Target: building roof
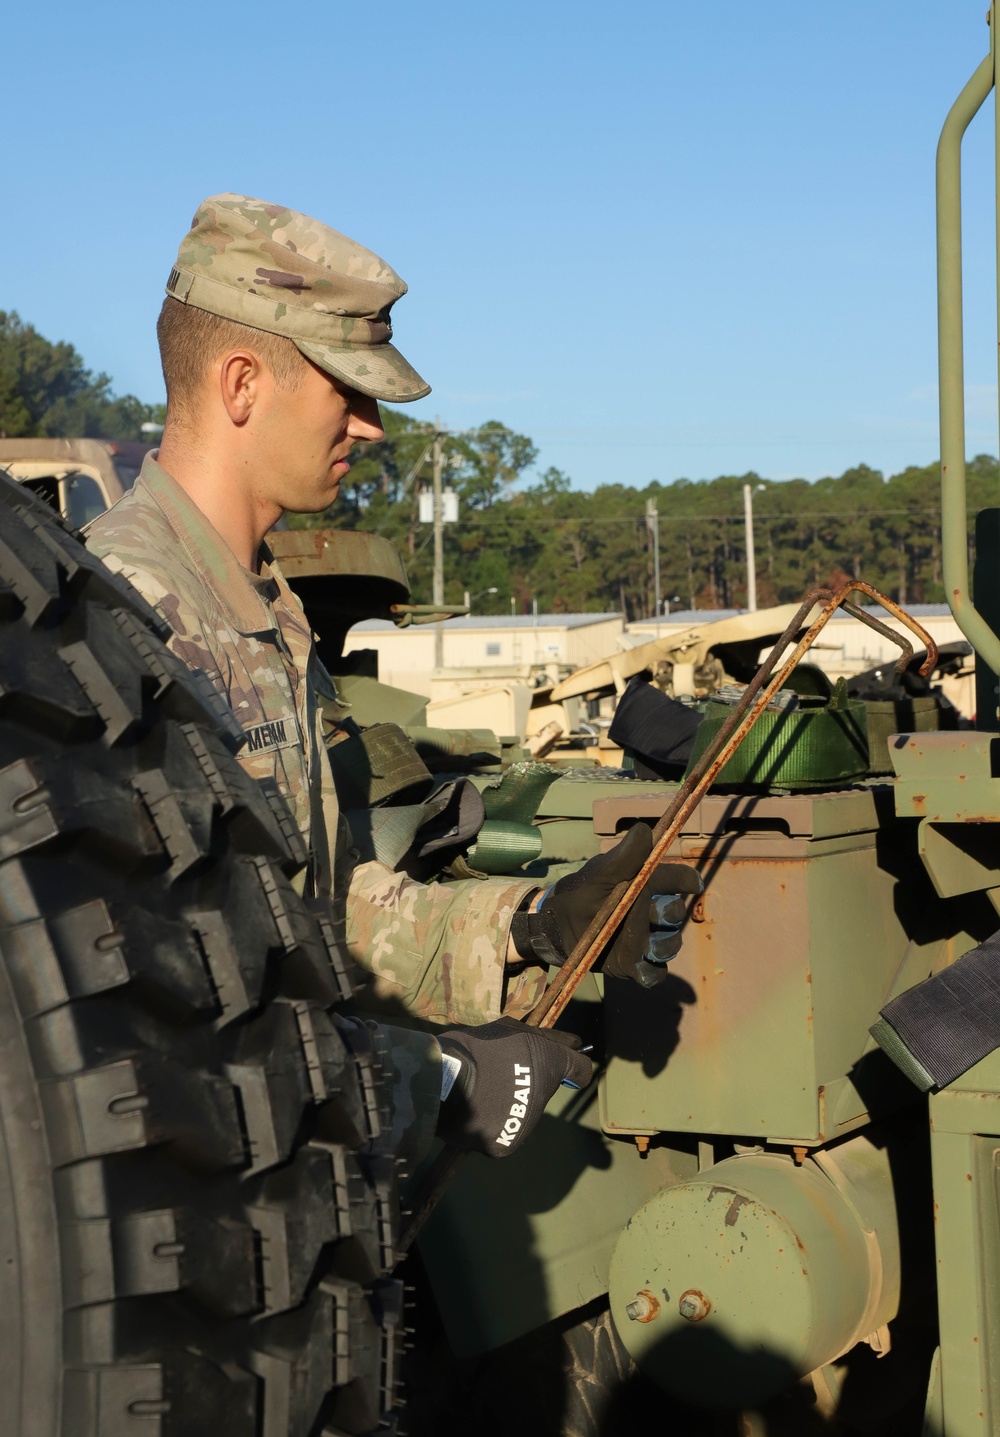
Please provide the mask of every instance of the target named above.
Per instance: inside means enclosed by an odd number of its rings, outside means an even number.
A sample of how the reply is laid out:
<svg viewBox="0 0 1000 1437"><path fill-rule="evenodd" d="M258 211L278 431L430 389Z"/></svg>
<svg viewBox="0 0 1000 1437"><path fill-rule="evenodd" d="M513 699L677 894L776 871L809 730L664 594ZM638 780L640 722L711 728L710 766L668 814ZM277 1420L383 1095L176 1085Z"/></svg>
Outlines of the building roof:
<svg viewBox="0 0 1000 1437"><path fill-rule="evenodd" d="M530 630L536 628L573 629L611 620L621 620L622 616L618 611L612 612L569 614L466 615L444 621L450 631L503 630ZM388 620L368 619L354 625L351 632L396 630L397 626ZM419 629L415 626L409 632L415 632ZM429 626L421 625L424 630Z"/></svg>
<svg viewBox="0 0 1000 1437"><path fill-rule="evenodd" d="M720 609L695 610L689 609L672 611L660 619L660 627L693 627L735 617L748 612L742 609ZM948 605L944 603L928 604L908 604L903 606L908 613L915 618L942 617L951 614ZM631 622L627 627L629 631L648 631L656 628L656 618L650 618ZM877 617L893 617L879 606L865 605L865 609ZM843 618L851 618L846 613Z"/></svg>

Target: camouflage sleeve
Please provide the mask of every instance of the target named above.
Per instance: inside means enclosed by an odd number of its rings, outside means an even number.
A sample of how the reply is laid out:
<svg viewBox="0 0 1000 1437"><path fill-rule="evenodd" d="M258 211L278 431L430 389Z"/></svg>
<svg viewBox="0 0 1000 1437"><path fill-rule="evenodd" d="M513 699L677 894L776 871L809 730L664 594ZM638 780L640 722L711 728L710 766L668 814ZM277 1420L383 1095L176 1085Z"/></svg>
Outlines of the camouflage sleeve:
<svg viewBox="0 0 1000 1437"><path fill-rule="evenodd" d="M373 860L355 867L347 894L347 944L354 957L375 976L367 996L384 1008L394 1000L411 1016L426 1022L483 1024L506 1014L521 1018L537 1001L546 982L544 969L528 968L508 986L505 965L511 919L522 899L539 886L530 880L464 880L451 883L419 883Z"/></svg>

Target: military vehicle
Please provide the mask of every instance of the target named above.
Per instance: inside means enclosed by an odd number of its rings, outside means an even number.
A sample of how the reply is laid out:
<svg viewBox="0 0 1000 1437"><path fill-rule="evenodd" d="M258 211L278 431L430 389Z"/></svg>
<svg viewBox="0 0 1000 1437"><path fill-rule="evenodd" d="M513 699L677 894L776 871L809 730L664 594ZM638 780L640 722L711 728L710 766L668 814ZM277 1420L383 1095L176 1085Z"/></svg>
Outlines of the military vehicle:
<svg viewBox="0 0 1000 1437"><path fill-rule="evenodd" d="M978 719L974 731L897 724L881 758L850 778L816 769L762 782L745 775L706 796L677 840L672 856L697 866L705 879L667 983L650 995L591 976L564 1019L596 1045L600 1083L555 1105L521 1155L502 1166L470 1160L420 1237L420 1250L455 1362L429 1366L440 1393L425 1395L426 1431L516 1431L541 1378L557 1396L529 1431L605 1433L629 1430L758 1434L829 1432L985 1437L1000 1430L1000 1051L926 1098L881 1051L869 1032L886 1004L997 931L1000 887L997 825L1000 509L978 516L975 603L967 570L961 315L959 174L961 135L996 83L996 6L990 8L991 49L946 119L938 156L942 489L945 583L953 614L977 653ZM551 772L529 815L502 800L526 775L499 747L462 766L486 800L487 822L524 822L538 830L534 855L517 870L545 879L663 812L674 788L619 772ZM387 717L372 674L355 713L362 725ZM420 727L419 695L410 714L393 716Z"/></svg>
<svg viewBox="0 0 1000 1437"><path fill-rule="evenodd" d="M27 487L57 510L76 528L81 528L113 505L130 488L138 473L144 456L152 446L146 442L52 438L0 439L0 470Z"/></svg>

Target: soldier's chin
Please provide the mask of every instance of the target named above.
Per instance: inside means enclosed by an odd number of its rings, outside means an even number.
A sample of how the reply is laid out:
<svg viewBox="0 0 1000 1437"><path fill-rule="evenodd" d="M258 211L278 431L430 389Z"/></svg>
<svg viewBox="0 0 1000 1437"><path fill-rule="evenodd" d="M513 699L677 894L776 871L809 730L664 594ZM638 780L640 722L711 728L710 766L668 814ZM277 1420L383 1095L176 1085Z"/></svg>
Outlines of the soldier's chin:
<svg viewBox="0 0 1000 1437"><path fill-rule="evenodd" d="M339 498L339 480L325 488L322 494L300 495L295 496L293 501L285 505L285 512L304 513L322 513L332 505Z"/></svg>

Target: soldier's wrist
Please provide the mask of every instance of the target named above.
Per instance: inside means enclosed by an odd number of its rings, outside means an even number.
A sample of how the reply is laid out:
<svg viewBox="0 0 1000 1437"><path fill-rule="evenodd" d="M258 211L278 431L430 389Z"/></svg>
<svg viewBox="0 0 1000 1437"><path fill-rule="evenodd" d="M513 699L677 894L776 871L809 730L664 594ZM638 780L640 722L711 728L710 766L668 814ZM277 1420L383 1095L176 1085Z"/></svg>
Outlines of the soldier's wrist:
<svg viewBox="0 0 1000 1437"><path fill-rule="evenodd" d="M566 949L558 922L552 913L543 909L545 897L551 891L551 887L528 894L512 918L510 938L519 965L559 966L566 960ZM513 966L508 955L508 967Z"/></svg>

